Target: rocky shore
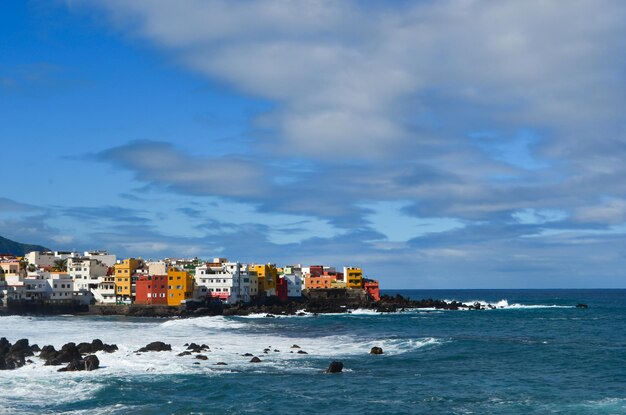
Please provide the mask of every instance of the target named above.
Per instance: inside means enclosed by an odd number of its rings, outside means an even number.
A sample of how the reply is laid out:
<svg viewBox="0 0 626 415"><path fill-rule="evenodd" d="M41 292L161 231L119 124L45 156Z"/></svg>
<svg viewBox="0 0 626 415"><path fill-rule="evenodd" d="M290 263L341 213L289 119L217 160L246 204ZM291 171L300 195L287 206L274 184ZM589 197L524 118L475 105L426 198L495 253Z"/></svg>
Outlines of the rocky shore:
<svg viewBox="0 0 626 415"><path fill-rule="evenodd" d="M91 343L85 342L77 344L72 342L64 344L58 351L53 345L46 345L41 348L36 344L30 345L28 339L20 339L13 344L3 336L0 340L0 370L13 370L28 365L36 364L33 359L44 360L44 366L62 366L55 371L59 372L92 371L100 368L100 361L95 353L114 353L118 351L117 345L104 343L98 339L94 339ZM206 361L210 358L205 354L212 349L206 344L199 345L193 342L184 344L184 351L177 353L176 357L189 357L195 360ZM134 351L137 356L144 353L169 352L173 350L171 344L160 341L154 341ZM280 353L280 350L269 347L256 355L248 352L237 356L246 359L248 363L262 363L263 359L259 357L272 353ZM341 361L333 361L323 373L341 373L344 366ZM306 351L302 350L297 344L293 344L288 352L289 354L308 355ZM376 346L371 348L369 355L380 355L384 353L381 347ZM212 364L216 366L228 366L227 362L219 361ZM194 366L201 363L194 362Z"/></svg>
<svg viewBox="0 0 626 415"><path fill-rule="evenodd" d="M356 295L344 292L328 294L325 290L318 290L299 299L281 303L272 298L251 304L226 305L219 302L192 302L176 307L157 305L94 305L87 307L81 306L74 309L66 307L62 308L47 308L37 307L30 309L21 304L19 308L0 310L0 314L9 315L45 315L64 314L166 318L179 318L205 316L242 316L254 314L263 314L270 317L283 315L345 313L349 313L355 309L367 309L382 313L390 313L413 309L456 310L473 310L492 309L497 307L490 304L485 305L479 303L467 304L455 301L448 301L433 299L412 300L400 295L391 296L383 295L378 302L363 295Z"/></svg>

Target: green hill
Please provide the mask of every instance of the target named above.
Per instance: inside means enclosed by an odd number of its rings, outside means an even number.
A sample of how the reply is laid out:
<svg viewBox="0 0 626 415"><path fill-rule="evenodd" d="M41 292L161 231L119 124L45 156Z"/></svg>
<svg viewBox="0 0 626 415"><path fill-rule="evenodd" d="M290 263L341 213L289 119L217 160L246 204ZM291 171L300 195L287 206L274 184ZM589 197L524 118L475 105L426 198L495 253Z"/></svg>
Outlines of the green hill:
<svg viewBox="0 0 626 415"><path fill-rule="evenodd" d="M24 244L13 241L0 236L0 254L9 254L17 256L22 256L29 252L34 251L49 251L49 249L39 245Z"/></svg>

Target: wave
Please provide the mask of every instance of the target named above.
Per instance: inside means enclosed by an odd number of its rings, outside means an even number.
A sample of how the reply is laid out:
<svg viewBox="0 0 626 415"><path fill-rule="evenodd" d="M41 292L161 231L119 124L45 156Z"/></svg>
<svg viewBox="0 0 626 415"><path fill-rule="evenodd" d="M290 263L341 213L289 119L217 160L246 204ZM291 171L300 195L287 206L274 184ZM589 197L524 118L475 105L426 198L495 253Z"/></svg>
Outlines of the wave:
<svg viewBox="0 0 626 415"><path fill-rule="evenodd" d="M557 308L575 308L575 306L569 306L549 304L523 304L517 303L509 304L508 300L504 299L495 302L489 302L484 300L480 300L460 301L465 307L474 306L475 304L479 304L486 309L534 309ZM445 302L450 303L456 300L447 300L446 298ZM459 302L458 300L455 301Z"/></svg>

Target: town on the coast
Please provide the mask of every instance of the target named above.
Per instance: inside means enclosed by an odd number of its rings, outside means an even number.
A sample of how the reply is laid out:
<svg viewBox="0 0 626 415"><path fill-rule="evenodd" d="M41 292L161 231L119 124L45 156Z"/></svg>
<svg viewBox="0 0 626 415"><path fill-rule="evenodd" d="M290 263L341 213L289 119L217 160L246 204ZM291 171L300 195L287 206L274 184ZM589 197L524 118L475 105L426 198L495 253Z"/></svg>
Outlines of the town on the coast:
<svg viewBox="0 0 626 415"><path fill-rule="evenodd" d="M324 265L297 265L279 266L271 263L249 264L216 257L210 260L177 258L152 259L132 258L118 259L116 255L102 250L85 252L33 251L22 256L0 255L0 306L5 308L15 304L47 304L120 305L164 306L179 307L194 302L210 302L231 305L256 303L268 300L279 303L298 299L308 292L315 291L328 293L339 292L365 297L373 301L380 300L379 281L364 277L362 268L357 266L345 266L340 269Z"/></svg>

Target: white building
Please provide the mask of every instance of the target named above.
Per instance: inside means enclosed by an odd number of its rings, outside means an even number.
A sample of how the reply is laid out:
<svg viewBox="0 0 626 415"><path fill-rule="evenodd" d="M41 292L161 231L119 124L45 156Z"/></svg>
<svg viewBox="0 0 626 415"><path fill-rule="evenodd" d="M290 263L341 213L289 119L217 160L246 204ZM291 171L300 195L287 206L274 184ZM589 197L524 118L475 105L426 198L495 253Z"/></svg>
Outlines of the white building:
<svg viewBox="0 0 626 415"><path fill-rule="evenodd" d="M75 289L78 290L89 290L96 287L100 282L100 277L107 276L108 266L101 262L100 260L87 257L70 257L67 261L67 271L74 281Z"/></svg>
<svg viewBox="0 0 626 415"><path fill-rule="evenodd" d="M286 274L282 277L287 281L288 293L288 297L301 297L302 295L303 278L296 274Z"/></svg>
<svg viewBox="0 0 626 415"><path fill-rule="evenodd" d="M99 286L103 281L107 274L109 267L98 259L87 257L74 256L67 259L67 270L74 283L73 289L75 299L87 304L93 299L97 300L104 295L98 291Z"/></svg>
<svg viewBox="0 0 626 415"><path fill-rule="evenodd" d="M61 301L72 300L74 297L74 283L70 275L66 273L50 273L49 275L48 282L52 287L50 300L55 301Z"/></svg>
<svg viewBox="0 0 626 415"><path fill-rule="evenodd" d="M26 254L25 258L28 262L30 264L34 265L38 267L51 267L54 265L54 261L57 260L53 252L45 252L33 251Z"/></svg>
<svg viewBox="0 0 626 415"><path fill-rule="evenodd" d="M105 276L99 278L99 282L96 288L92 288L91 291L93 295L96 302L103 304L116 304L115 281L115 276Z"/></svg>
<svg viewBox="0 0 626 415"><path fill-rule="evenodd" d="M49 280L49 273L41 271L29 273L27 277L25 277L23 281L24 293L24 298L31 300L49 300L52 295L52 287Z"/></svg>
<svg viewBox="0 0 626 415"><path fill-rule="evenodd" d="M299 264L295 265L289 266L284 266L284 271L283 278L287 281L288 293L288 297L301 297L304 283L303 267ZM310 267L308 271L310 272Z"/></svg>
<svg viewBox="0 0 626 415"><path fill-rule="evenodd" d="M115 265L117 258L115 254L110 254L105 250L97 250L93 251L85 251L84 254L85 257L98 260L102 263L106 265L107 267L111 267Z"/></svg>
<svg viewBox="0 0 626 415"><path fill-rule="evenodd" d="M255 273L249 273L247 265L236 262L227 262L219 265L215 264L205 265L196 268L195 279L195 283L199 287L199 292L203 293L202 287L206 287L206 293L214 298L218 298L224 302L230 304L241 302L249 302L253 296L258 295L258 279Z"/></svg>
<svg viewBox="0 0 626 415"><path fill-rule="evenodd" d="M20 275L14 274L10 275L5 275L4 279L6 283L6 287L5 299L18 300L23 299L25 295L25 289L23 279Z"/></svg>

